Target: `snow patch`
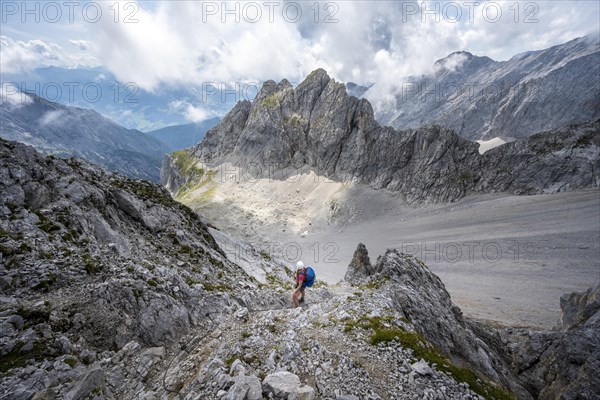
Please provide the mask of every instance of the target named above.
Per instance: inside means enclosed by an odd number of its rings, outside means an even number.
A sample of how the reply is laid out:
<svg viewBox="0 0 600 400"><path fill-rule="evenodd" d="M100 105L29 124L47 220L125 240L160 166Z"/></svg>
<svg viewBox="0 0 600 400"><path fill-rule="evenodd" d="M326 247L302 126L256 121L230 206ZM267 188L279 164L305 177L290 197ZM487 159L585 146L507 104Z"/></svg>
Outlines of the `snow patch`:
<svg viewBox="0 0 600 400"><path fill-rule="evenodd" d="M482 154L491 149L499 146L506 143L506 141L498 137L496 137L489 140L478 140L477 143L479 143L480 147L479 148L479 153Z"/></svg>

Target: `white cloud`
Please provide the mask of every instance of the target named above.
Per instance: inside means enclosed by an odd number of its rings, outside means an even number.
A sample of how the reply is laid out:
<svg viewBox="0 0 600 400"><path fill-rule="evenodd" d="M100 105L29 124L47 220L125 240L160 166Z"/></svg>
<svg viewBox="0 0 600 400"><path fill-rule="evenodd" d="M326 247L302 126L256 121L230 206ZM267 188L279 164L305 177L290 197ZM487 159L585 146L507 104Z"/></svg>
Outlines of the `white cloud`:
<svg viewBox="0 0 600 400"><path fill-rule="evenodd" d="M15 40L7 36L0 36L0 69L3 74L16 74L30 71L38 67L52 65L56 66L71 67L82 64L85 65L97 65L97 62L92 54L86 52L82 54L74 54L64 50L60 45L45 40L37 39L26 41ZM80 49L85 41L75 41Z"/></svg>
<svg viewBox="0 0 600 400"><path fill-rule="evenodd" d="M39 120L38 123L43 126L47 126L51 125L58 126L62 123L61 118L63 116L64 112L63 110L54 110L46 112Z"/></svg>
<svg viewBox="0 0 600 400"><path fill-rule="evenodd" d="M8 104L12 107L20 107L27 104L32 104L33 100L30 96L20 91L14 84L10 83L2 83L0 86L0 103L4 103Z"/></svg>
<svg viewBox="0 0 600 400"><path fill-rule="evenodd" d="M460 6L461 15L457 23L447 1L424 1L425 9L439 8L436 16L419 9L422 1L354 1L330 2L327 11L325 2L319 3L319 15L313 2L301 2L302 18L293 24L282 17L285 3L278 1L274 14L274 22L269 22L269 10L260 2L262 14L259 23L233 22L233 16L222 14L223 2L208 2L219 9L216 15L206 15L206 2L122 2L120 23L114 23L114 2L98 2L105 17L95 24L79 21L77 38L66 38L72 54L46 41L19 42L2 37L2 72L29 68L33 65L81 63L81 57L97 59L96 65L106 65L122 82L136 82L141 89L155 91L166 85L199 87L206 82L224 83L288 79L298 83L311 71L318 67L325 68L335 79L363 84L377 83L370 93L375 102L385 102L399 85L403 76L430 73L435 61L453 52L464 50L502 60L524 51L545 48L598 30L599 3L586 1L519 2L499 0L492 2L481 2L477 7L469 8L465 2L452 2ZM136 4L138 9L134 16L137 22L125 23L124 18L132 9L130 4ZM326 16L334 10L331 4L339 8L333 17L338 22L324 23ZM244 7L247 2L227 2L227 8ZM494 23L494 6L503 11L500 20ZM74 35L72 30L65 29L65 34Z"/></svg>
<svg viewBox="0 0 600 400"><path fill-rule="evenodd" d="M69 40L69 43L77 48L82 51L86 51L90 50L91 46L89 41L88 43L88 41L79 39L80 40Z"/></svg>
<svg viewBox="0 0 600 400"><path fill-rule="evenodd" d="M211 112L201 107L195 106L187 101L181 100L176 100L169 103L169 109L184 116L187 119L192 122L200 122L214 116Z"/></svg>
<svg viewBox="0 0 600 400"><path fill-rule="evenodd" d="M458 23L452 22L453 13L444 8L448 2L426 1L426 9L440 8L439 21L433 15L413 10L420 2L358 2L338 2L337 23L314 23L314 3L303 3L303 18L297 23L287 22L282 16L283 2L276 10L273 24L267 21L267 8L262 8L263 15L259 23L234 22L230 15L226 23L221 22L221 9L213 16L205 16L201 2L161 2L148 9L141 3L136 17L139 23L115 24L107 18L91 27L97 30L99 58L123 81L136 81L143 89L154 90L164 83L193 84L210 81L224 82L289 78L298 82L313 69L322 67L339 80L366 83L398 79L398 74L407 75L427 72L435 61L454 51L464 50L505 60L518 52L553 45L598 29L593 10L573 7L573 3L564 1L535 3L538 9L525 8L525 3L519 3L519 15L515 14L514 1L495 1L503 14L499 22L492 22L495 10L484 2L473 9L461 5L461 17ZM323 21L328 12L322 9L325 3L320 3L319 21ZM583 6L597 10L599 6L582 1ZM525 18L538 19L538 23L524 23ZM222 9L222 2L213 2L218 8ZM408 11L415 14L403 19ZM468 21L472 12L473 22Z"/></svg>
<svg viewBox="0 0 600 400"><path fill-rule="evenodd" d="M5 36L0 36L0 68L4 74L17 73L30 70L38 66L56 63L60 60L60 47L46 42L42 40L16 41L9 37Z"/></svg>

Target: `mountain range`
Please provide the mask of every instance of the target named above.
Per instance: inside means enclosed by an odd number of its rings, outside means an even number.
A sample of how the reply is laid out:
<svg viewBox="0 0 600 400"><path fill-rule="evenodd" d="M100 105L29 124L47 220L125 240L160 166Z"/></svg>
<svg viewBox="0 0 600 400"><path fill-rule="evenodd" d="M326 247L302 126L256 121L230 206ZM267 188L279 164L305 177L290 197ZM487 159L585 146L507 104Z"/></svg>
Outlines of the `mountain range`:
<svg viewBox="0 0 600 400"><path fill-rule="evenodd" d="M145 90L138 82L123 82L107 69L102 67L83 67L69 68L49 66L13 74L0 73L2 84L11 92L17 90L24 91L64 105L92 109L129 129L135 129L145 132L160 129L168 126L189 124L190 121L186 115L189 106L199 108L208 115L207 120L213 115L223 115L233 107L237 101L247 97L250 99L255 93L253 86L246 90L223 95L221 91L225 84L218 82L209 82L193 86L180 85L176 86L163 85L152 91Z"/></svg>
<svg viewBox="0 0 600 400"><path fill-rule="evenodd" d="M33 94L20 93L8 96L0 104L0 134L3 138L29 144L41 151L63 157L77 156L94 162L112 171L119 171L130 177L158 182L160 174L160 167L163 155L171 151L167 145L151 136L137 130L125 128L93 110L61 105L44 99Z"/></svg>
<svg viewBox="0 0 600 400"><path fill-rule="evenodd" d="M220 118L216 117L197 123L193 123L169 126L159 129L147 132L147 134L155 138L168 145L171 150L174 151L194 146L203 139L205 132L219 123Z"/></svg>
<svg viewBox="0 0 600 400"><path fill-rule="evenodd" d="M462 137L475 140L498 137L506 139L523 138L539 132L561 128L566 125L582 123L600 118L600 40L596 34L576 39L547 49L519 54L506 61L495 61L487 57L480 57L467 52L456 52L436 62L431 73L416 77L398 78L395 104L378 110L376 118L383 125L389 125L399 129L417 128L425 125L438 124L453 130ZM363 95L369 99L369 90Z"/></svg>
<svg viewBox="0 0 600 400"><path fill-rule="evenodd" d="M340 182L362 183L377 189L387 189L401 192L409 203L447 202L455 201L471 193L507 192L518 194L549 193L600 185L600 120L533 135L527 139L506 144L479 155L477 143L464 139L446 127L434 126L398 131L392 128L380 126L375 120L369 101L348 95L344 85L330 78L324 70L320 69L313 72L294 89L286 79L278 83L266 81L255 100L240 102L218 125L207 132L204 140L188 153L211 168L228 162L246 170L253 176L285 179L290 170L295 172L312 170L318 175ZM185 182L180 176L181 169L168 158L163 165L162 182L174 191L173 182Z"/></svg>

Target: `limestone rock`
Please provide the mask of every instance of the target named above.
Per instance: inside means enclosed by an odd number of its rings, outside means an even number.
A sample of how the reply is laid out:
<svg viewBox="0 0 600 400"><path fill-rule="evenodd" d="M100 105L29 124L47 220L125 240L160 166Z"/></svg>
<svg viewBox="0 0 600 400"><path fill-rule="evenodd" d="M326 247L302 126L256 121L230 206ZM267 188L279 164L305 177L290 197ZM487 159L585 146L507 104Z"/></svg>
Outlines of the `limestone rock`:
<svg viewBox="0 0 600 400"><path fill-rule="evenodd" d="M387 189L403 193L408 203L450 202L472 193L509 192L516 194L550 193L600 185L600 134L600 121L582 121L580 125L562 127L498 147L480 156L477 143L461 138L450 129L435 125L400 131L381 126L375 121L371 104L366 100L348 96L343 85L330 78L324 70L318 68L294 89L285 79L278 84L267 80L253 102L245 101L238 103L217 126L207 132L205 139L186 153L211 168L229 162L254 178L271 178L312 170L317 174L339 182L350 182L368 185L375 189ZM168 155L164 162L161 182L174 192L188 179Z"/></svg>
<svg viewBox="0 0 600 400"><path fill-rule="evenodd" d="M364 244L359 243L357 248L349 265L347 272L345 276L345 280L352 282L356 280L370 276L372 273L372 267L368 252Z"/></svg>
<svg viewBox="0 0 600 400"><path fill-rule="evenodd" d="M98 388L101 388L104 384L104 371L98 365L89 370L83 378L83 379L79 381L74 383L67 391L65 395L65 400L79 400L84 398L93 391Z"/></svg>
<svg viewBox="0 0 600 400"><path fill-rule="evenodd" d="M583 293L572 293L563 295L560 300L560 304L562 312L562 323L563 329L572 329L586 322L600 310L600 283Z"/></svg>
<svg viewBox="0 0 600 400"><path fill-rule="evenodd" d="M433 373L432 369L429 366L422 358L421 360L411 365L411 369L415 372L422 376L431 376Z"/></svg>
<svg viewBox="0 0 600 400"><path fill-rule="evenodd" d="M262 381L263 389L263 393L267 394L271 394L277 398L282 398L286 399L290 396L302 396L296 398L300 399L304 399L308 400L314 397L314 389L301 384L300 380L297 375L286 371L281 371L269 375Z"/></svg>

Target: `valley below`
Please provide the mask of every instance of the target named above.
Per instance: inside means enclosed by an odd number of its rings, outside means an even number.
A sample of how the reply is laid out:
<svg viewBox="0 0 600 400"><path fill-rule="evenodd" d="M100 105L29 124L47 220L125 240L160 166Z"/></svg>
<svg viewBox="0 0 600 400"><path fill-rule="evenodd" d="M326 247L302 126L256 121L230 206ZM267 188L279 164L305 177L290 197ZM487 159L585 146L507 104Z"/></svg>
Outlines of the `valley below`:
<svg viewBox="0 0 600 400"><path fill-rule="evenodd" d="M455 203L409 207L399 193L333 182L312 173L291 176L286 180L266 179L227 181L225 171L234 171L230 165L215 169L211 182L194 191L178 195L178 199L200 213L216 228L248 242L291 267L300 258L317 269L320 278L330 283L336 283L343 278L357 244L363 242L374 255L382 254L391 247L423 260L443 281L455 301L468 316L502 325L549 329L555 325L560 315L559 298L563 293L582 290L599 281L600 193L594 189L562 193L522 196L502 194L486 194L469 196ZM233 261L240 255L240 248L224 245L224 250Z"/></svg>

